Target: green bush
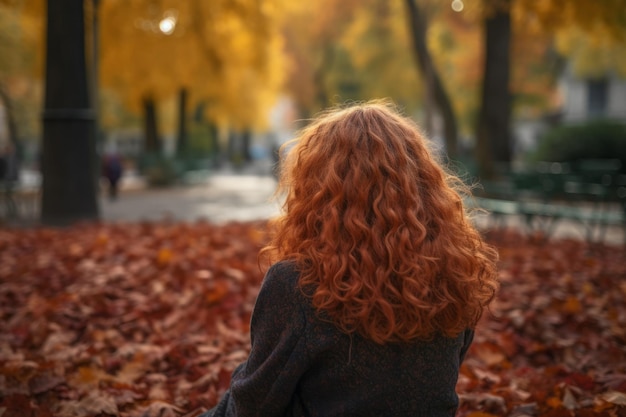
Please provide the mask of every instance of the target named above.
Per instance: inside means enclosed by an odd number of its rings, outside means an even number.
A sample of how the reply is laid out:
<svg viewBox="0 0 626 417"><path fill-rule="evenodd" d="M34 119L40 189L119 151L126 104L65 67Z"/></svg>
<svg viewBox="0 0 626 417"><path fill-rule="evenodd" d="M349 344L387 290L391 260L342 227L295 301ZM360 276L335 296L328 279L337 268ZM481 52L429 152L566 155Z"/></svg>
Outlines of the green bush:
<svg viewBox="0 0 626 417"><path fill-rule="evenodd" d="M157 187L172 185L178 180L182 172L180 165L177 161L159 154L151 153L143 155L140 161L140 170L145 177L150 186Z"/></svg>
<svg viewBox="0 0 626 417"><path fill-rule="evenodd" d="M626 172L626 124L615 121L605 120L595 120L583 124L559 126L547 132L540 139L536 150L530 156L531 162L542 161L567 162L573 163L585 159L620 159L622 172Z"/></svg>

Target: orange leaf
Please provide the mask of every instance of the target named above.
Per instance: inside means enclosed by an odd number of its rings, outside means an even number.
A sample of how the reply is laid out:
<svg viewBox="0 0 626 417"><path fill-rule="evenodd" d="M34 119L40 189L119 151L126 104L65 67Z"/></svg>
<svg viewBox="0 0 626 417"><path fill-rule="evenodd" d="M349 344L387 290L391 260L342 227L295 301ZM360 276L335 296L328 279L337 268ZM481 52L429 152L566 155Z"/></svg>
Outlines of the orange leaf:
<svg viewBox="0 0 626 417"><path fill-rule="evenodd" d="M507 359L505 355L498 346L492 343L482 343L476 345L473 350L474 354L488 366L492 366L503 362Z"/></svg>
<svg viewBox="0 0 626 417"><path fill-rule="evenodd" d="M560 399L556 397L551 397L546 400L546 403L549 407L554 408L558 408L562 407L562 403Z"/></svg>
<svg viewBox="0 0 626 417"><path fill-rule="evenodd" d="M213 283L212 287L207 292L205 296L206 300L209 304L213 304L221 300L225 297L228 292L229 288L228 283L223 281L219 281Z"/></svg>
<svg viewBox="0 0 626 417"><path fill-rule="evenodd" d="M89 386L98 385L102 381L108 380L111 381L114 379L113 377L102 370L97 368L83 366L78 369L78 373L71 378L72 385L79 386Z"/></svg>
<svg viewBox="0 0 626 417"><path fill-rule="evenodd" d="M569 297L568 297L562 308L564 312L568 313L573 314L579 313L582 309L582 307L580 302L577 297L571 296Z"/></svg>
<svg viewBox="0 0 626 417"><path fill-rule="evenodd" d="M172 258L173 258L173 254L171 250L167 248L162 248L159 252L157 257L157 261L158 265L163 266L164 266L171 262Z"/></svg>
<svg viewBox="0 0 626 417"><path fill-rule="evenodd" d="M99 245L105 245L109 240L109 236L105 233L101 233L97 236L96 240L96 244Z"/></svg>

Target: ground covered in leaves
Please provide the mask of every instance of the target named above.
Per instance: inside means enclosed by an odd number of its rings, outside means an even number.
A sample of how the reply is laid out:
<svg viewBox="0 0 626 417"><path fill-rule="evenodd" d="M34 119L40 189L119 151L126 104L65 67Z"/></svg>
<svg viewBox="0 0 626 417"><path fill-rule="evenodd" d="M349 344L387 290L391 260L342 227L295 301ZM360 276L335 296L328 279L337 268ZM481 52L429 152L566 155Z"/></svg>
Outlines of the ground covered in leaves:
<svg viewBox="0 0 626 417"><path fill-rule="evenodd" d="M226 388L233 368L246 358L249 345L249 319L262 277L256 255L264 240L264 223L214 225L208 224L138 223L115 225L82 225L66 229L0 230L0 417L195 416L215 403ZM590 246L578 241L539 242L512 235L502 235L492 241L500 250L502 287L497 300L478 326L477 335L461 371L457 390L461 399L459 417L518 416L626 416L626 249L618 247Z"/></svg>

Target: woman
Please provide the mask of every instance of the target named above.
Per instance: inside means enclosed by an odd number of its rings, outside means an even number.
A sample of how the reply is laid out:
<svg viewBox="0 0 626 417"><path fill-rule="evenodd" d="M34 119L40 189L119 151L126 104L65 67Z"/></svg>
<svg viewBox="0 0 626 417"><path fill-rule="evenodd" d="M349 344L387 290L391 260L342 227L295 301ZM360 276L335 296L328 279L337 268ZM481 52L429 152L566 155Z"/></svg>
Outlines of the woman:
<svg viewBox="0 0 626 417"><path fill-rule="evenodd" d="M251 351L248 359L234 371L230 387L217 406L202 416L453 416L459 404L455 389L461 363L473 338L473 330L484 309L493 298L497 288L496 251L483 242L464 211L461 195L462 182L444 171L427 148L427 142L412 121L401 116L388 104L374 102L327 112L304 129L284 161L279 190L287 191L283 215L274 222L273 240L261 251L273 264L267 272L255 306L251 324Z"/></svg>

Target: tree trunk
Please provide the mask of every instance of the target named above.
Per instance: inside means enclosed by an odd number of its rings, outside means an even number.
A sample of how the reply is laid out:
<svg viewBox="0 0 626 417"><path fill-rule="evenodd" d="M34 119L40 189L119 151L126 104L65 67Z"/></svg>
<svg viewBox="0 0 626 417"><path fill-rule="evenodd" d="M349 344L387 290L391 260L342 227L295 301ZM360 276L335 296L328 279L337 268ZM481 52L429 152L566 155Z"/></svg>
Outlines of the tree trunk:
<svg viewBox="0 0 626 417"><path fill-rule="evenodd" d="M510 79L510 47L511 31L510 0L499 2L501 6L485 19L485 57L481 104L478 121L476 137L476 155L478 163L479 174L485 178L492 178L495 174L494 161L508 165L512 157L512 144L510 128L512 102L509 83Z"/></svg>
<svg viewBox="0 0 626 417"><path fill-rule="evenodd" d="M239 143L239 134L231 130L228 133L227 150L227 154L228 160L236 166L240 166L241 160L240 148Z"/></svg>
<svg viewBox="0 0 626 417"><path fill-rule="evenodd" d="M219 134L217 126L213 123L210 122L208 126L210 146L213 164L216 167L221 167L223 159L222 151L218 136Z"/></svg>
<svg viewBox="0 0 626 417"><path fill-rule="evenodd" d="M158 134L156 107L154 99L152 96L148 95L143 98L144 120L144 151L148 153L161 154L161 143Z"/></svg>
<svg viewBox="0 0 626 417"><path fill-rule="evenodd" d="M13 145L18 152L21 148L18 137L18 133L14 110L13 105L9 96L4 87L5 86L0 85L0 101L4 107L7 123L7 128L9 140Z"/></svg>
<svg viewBox="0 0 626 417"><path fill-rule="evenodd" d="M431 95L437 108L443 119L446 150L448 157L452 159L457 156L458 130L456 119L450 98L447 93L435 66L426 43L427 23L426 18L418 6L415 0L406 0L410 24L411 33L414 49L415 56L429 95Z"/></svg>
<svg viewBox="0 0 626 417"><path fill-rule="evenodd" d="M250 162L252 159L251 152L250 148L251 148L252 133L248 130L245 130L241 135L242 157L245 162Z"/></svg>
<svg viewBox="0 0 626 417"><path fill-rule="evenodd" d="M327 73L333 65L334 57L334 51L332 46L328 45L323 46L321 61L313 73L313 82L317 92L316 96L317 102L322 110L332 104L328 94L328 89L326 77L327 77Z"/></svg>
<svg viewBox="0 0 626 417"><path fill-rule="evenodd" d="M178 124L177 149L177 155L181 156L185 155L188 151L187 124L187 98L188 96L187 89L181 88L179 92Z"/></svg>
<svg viewBox="0 0 626 417"><path fill-rule="evenodd" d="M85 47L84 8L82 0L58 0L47 2L46 86L43 119L42 170L42 191L41 220L46 225L66 225L78 220L96 220L99 216L97 193L96 173L98 168L94 136L94 113L89 99Z"/></svg>

